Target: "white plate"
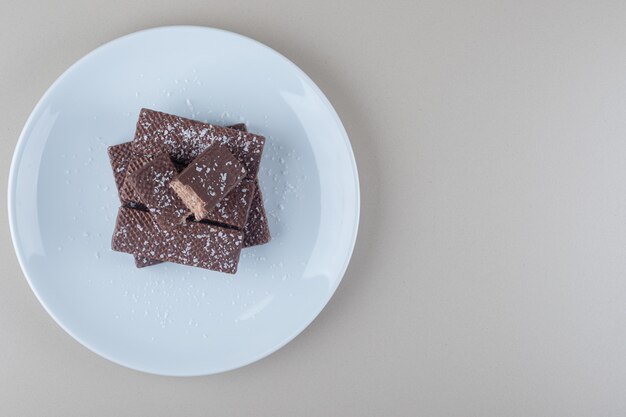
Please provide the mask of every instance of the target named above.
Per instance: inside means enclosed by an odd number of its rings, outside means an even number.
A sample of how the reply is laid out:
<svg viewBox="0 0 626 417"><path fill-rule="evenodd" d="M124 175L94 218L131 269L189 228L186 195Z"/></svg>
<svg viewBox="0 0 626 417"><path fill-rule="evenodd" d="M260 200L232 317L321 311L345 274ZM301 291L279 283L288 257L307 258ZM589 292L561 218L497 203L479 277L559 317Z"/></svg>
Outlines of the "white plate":
<svg viewBox="0 0 626 417"><path fill-rule="evenodd" d="M198 27L164 27L131 34L102 46L78 61L49 88L27 121L14 154L9 184L9 216L13 242L23 271L40 302L61 327L86 347L119 364L146 372L169 375L204 375L233 369L263 358L293 339L317 316L335 291L347 267L356 238L359 213L358 175L348 137L334 109L313 81L285 57L254 40L225 31ZM259 174L273 237L271 244L243 250L238 273L234 276L173 264L165 264L137 270L130 255L110 251L110 240L119 203L105 147L132 139L139 108L146 107L221 124L246 122L251 131L268 137Z"/></svg>

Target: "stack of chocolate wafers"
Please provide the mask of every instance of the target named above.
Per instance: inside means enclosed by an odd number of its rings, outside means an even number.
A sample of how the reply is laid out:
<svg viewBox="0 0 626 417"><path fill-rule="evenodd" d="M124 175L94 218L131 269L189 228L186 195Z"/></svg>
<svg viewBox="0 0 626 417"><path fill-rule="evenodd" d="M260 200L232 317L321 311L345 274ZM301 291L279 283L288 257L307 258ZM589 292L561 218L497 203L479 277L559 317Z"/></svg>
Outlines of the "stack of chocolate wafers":
<svg viewBox="0 0 626 417"><path fill-rule="evenodd" d="M257 177L265 138L248 132L244 124L223 127L204 123L149 109L141 109L133 141L109 147L108 152L121 203L112 240L112 250L133 254L137 267L145 267L166 261L229 273L236 273L241 249L270 241L269 228Z"/></svg>

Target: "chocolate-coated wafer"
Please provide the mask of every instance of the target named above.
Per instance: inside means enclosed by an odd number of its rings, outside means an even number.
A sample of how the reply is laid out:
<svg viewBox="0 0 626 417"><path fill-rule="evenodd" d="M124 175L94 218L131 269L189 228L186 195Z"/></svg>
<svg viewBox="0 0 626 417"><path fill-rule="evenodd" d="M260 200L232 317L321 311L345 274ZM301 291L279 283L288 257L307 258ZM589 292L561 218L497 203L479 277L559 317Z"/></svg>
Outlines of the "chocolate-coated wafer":
<svg viewBox="0 0 626 417"><path fill-rule="evenodd" d="M232 154L225 146L218 143L213 143L187 166L180 174L170 182L170 186L173 190L194 215L196 220L205 219L210 211L245 177L246 171Z"/></svg>
<svg viewBox="0 0 626 417"><path fill-rule="evenodd" d="M257 181L255 189L255 194L253 198L247 222L244 228L244 247L249 247L268 243L271 239L267 217L264 207L262 194Z"/></svg>
<svg viewBox="0 0 626 417"><path fill-rule="evenodd" d="M124 180L120 189L120 198L124 201L132 201L141 203L145 205L140 196L136 192L134 188L129 181L129 177L135 172L152 160L152 156L146 155L139 155L131 151L129 157Z"/></svg>
<svg viewBox="0 0 626 417"><path fill-rule="evenodd" d="M248 194L250 182L245 179L229 193L225 196L223 201L210 211L205 219L242 229L245 223L248 211L263 212L263 207L258 207L264 203L260 200L253 200ZM131 143L127 142L109 147L109 154L116 182L122 203L132 207L146 207L137 201L142 199L137 195L130 184L123 185L129 161L133 161L130 168L130 174L145 164L150 158L133 153ZM251 224L246 227L252 234L258 228L263 229L258 233L263 236L263 230L267 229L267 219L264 215L252 218L259 224ZM242 123L228 126L232 129L246 131L246 125ZM180 173L185 165L174 162L177 169ZM250 209L250 203L254 204L256 208ZM239 200L242 205L232 203Z"/></svg>
<svg viewBox="0 0 626 417"><path fill-rule="evenodd" d="M262 194L259 189L257 196L258 182L257 180L255 188L255 193L252 200L252 205L249 212L249 217L244 229L245 236L244 239L244 247L249 247L258 245L268 243L271 239L267 217L265 212ZM247 132L247 127L245 123L239 123L228 127L232 129L240 130ZM220 222L224 222L225 220L213 217L212 218L210 213L208 219Z"/></svg>
<svg viewBox="0 0 626 417"><path fill-rule="evenodd" d="M186 265L199 267L232 274L236 273L241 249L243 245L243 232L231 229L195 222L189 222L183 226L168 230L161 229L155 221L151 213L125 207L121 207L118 212L117 222L112 241L112 249L118 251L160 260L173 262Z"/></svg>
<svg viewBox="0 0 626 417"><path fill-rule="evenodd" d="M236 228L241 230L246 225L254 196L256 188L256 182L252 180L246 180L244 179L235 187L216 205L214 209L209 212L205 218L206 220L215 222Z"/></svg>
<svg viewBox="0 0 626 417"><path fill-rule="evenodd" d="M179 173L167 154L161 153L128 176L126 180L133 188L135 192L139 197L141 202L146 205L149 211L153 214L155 219L161 228L166 229L170 229L178 226L184 223L190 212L183 202L169 186L170 182Z"/></svg>
<svg viewBox="0 0 626 417"><path fill-rule="evenodd" d="M118 190L120 190L124 180L130 154L132 147L131 141L117 145L109 146L107 150L113 172L115 184Z"/></svg>
<svg viewBox="0 0 626 417"><path fill-rule="evenodd" d="M111 146L107 149L119 198L123 205L140 209L145 208L138 203L131 201L124 201L119 194L125 177L127 166L132 154L132 143L130 142L120 144ZM134 257L136 267L141 268L161 263L161 261L155 260L136 255Z"/></svg>
<svg viewBox="0 0 626 417"><path fill-rule="evenodd" d="M188 164L214 142L222 143L227 146L232 153L246 169L248 178L252 179L256 178L265 141L265 137L241 131L204 123L165 113L147 109L141 109L133 142L133 151L139 154L148 155L156 154L163 150L169 154L171 158L179 162Z"/></svg>

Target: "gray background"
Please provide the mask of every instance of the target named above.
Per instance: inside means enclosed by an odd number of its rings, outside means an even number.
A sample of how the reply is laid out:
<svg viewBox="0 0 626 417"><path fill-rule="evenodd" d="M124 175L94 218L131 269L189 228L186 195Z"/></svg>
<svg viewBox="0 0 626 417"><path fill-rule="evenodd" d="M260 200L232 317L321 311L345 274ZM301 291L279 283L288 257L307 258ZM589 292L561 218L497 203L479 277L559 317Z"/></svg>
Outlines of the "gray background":
<svg viewBox="0 0 626 417"><path fill-rule="evenodd" d="M0 225L0 415L7 416L246 416L410 416L617 416L626 414L626 25L625 2L539 1L315 1L195 1L176 6L172 0L31 2L0 0L1 183L7 183L11 155L24 122L41 94L67 67L96 46L130 32L161 25L196 24L232 30L266 43L291 59L313 78L333 103L348 130L359 166L363 198L360 234L352 262L336 295L315 322L289 345L260 362L226 374L187 379L152 376L125 369L98 357L71 339L47 316L25 282L13 251L6 220ZM1 193L0 216L7 219L5 193Z"/></svg>

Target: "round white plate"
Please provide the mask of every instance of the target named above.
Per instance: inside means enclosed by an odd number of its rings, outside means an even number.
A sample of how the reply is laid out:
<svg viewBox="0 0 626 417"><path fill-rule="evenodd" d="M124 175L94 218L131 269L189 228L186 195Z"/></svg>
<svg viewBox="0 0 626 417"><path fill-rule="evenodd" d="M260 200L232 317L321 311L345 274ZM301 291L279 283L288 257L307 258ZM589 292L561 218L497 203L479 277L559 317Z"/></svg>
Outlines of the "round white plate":
<svg viewBox="0 0 626 417"><path fill-rule="evenodd" d="M285 57L254 40L226 31L197 27L163 27L131 34L100 47L77 62L52 85L30 115L14 153L9 184L9 216L13 242L24 273L38 299L58 324L83 345L111 361L137 370L164 375L204 375L233 369L263 358L293 339L318 315L336 289L346 269L356 238L359 214L359 191L357 170L347 135L334 109L313 81ZM238 273L234 276L169 263L136 270L132 257L109 249L119 202L106 150L107 146L131 140L139 110L142 106L220 124L247 123L249 130L267 137L259 176L273 238L270 244L243 250Z"/></svg>

